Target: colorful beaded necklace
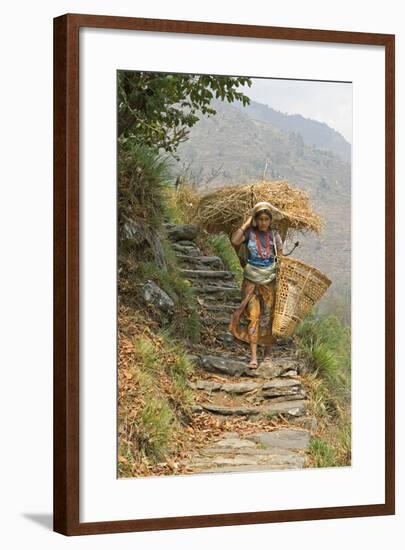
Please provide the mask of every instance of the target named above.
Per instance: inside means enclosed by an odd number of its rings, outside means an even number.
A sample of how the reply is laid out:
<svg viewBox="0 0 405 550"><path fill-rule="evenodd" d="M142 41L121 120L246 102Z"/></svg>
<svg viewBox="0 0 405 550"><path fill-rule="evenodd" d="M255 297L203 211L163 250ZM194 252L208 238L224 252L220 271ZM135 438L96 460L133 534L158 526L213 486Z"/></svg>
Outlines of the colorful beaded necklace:
<svg viewBox="0 0 405 550"><path fill-rule="evenodd" d="M270 242L269 231L266 231L266 252L264 256L263 257L258 231L259 230L255 229L255 235L259 254L262 259L268 259L270 255Z"/></svg>

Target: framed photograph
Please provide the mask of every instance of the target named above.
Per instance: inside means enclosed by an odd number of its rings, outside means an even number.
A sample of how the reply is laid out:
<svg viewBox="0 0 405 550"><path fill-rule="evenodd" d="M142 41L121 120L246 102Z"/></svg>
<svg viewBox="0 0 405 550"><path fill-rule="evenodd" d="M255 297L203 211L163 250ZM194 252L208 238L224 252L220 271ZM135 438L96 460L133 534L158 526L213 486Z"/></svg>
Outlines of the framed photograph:
<svg viewBox="0 0 405 550"><path fill-rule="evenodd" d="M395 514L395 220L394 35L189 21L68 14L54 18L54 530L65 535L78 535L388 515Z"/></svg>

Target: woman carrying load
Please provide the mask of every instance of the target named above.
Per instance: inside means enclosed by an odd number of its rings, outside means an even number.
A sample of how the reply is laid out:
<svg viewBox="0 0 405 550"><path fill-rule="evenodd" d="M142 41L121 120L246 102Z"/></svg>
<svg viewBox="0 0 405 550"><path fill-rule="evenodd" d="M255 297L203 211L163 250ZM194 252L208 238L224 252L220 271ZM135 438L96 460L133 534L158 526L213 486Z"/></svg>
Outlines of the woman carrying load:
<svg viewBox="0 0 405 550"><path fill-rule="evenodd" d="M267 202L259 202L253 207L251 216L244 224L233 233L231 238L232 244L236 247L246 242L248 253L247 262L243 270L242 295L242 300L241 304L232 316L229 329L235 337L250 344L251 354L251 360L249 364L250 368L257 368L257 344L266 345L266 356L270 362L269 349L276 341L271 331L275 299L276 269L275 254L283 255L283 243L278 231L271 228L272 214L272 205ZM240 325L240 319L243 314L248 320L248 327Z"/></svg>

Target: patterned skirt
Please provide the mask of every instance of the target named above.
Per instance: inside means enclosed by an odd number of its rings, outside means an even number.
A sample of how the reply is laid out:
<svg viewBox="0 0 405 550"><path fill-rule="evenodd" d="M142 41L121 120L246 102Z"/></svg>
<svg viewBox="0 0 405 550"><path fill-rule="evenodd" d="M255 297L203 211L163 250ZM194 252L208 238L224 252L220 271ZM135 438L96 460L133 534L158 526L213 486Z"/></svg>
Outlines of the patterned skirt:
<svg viewBox="0 0 405 550"><path fill-rule="evenodd" d="M233 312L229 326L230 332L238 339L250 343L255 343L268 346L274 344L276 340L271 331L275 301L276 281L274 270L269 269L266 277L260 268L261 273L256 277L255 271L248 267L244 271L244 276L241 290L242 292L242 301L239 307ZM247 320L247 326L241 323L243 318ZM256 280L267 280L270 282L261 283Z"/></svg>

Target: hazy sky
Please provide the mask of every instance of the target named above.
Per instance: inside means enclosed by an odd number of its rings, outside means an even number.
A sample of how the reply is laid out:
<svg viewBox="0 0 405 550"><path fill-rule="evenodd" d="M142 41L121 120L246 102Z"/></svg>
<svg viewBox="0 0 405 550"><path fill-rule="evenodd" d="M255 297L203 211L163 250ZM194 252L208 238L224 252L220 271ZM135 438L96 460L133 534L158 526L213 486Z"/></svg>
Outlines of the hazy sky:
<svg viewBox="0 0 405 550"><path fill-rule="evenodd" d="M352 144L352 84L348 83L269 79L253 78L251 87L245 86L238 89L254 100L268 105L274 109L289 114L300 114L305 117L324 122L342 134L348 142Z"/></svg>

